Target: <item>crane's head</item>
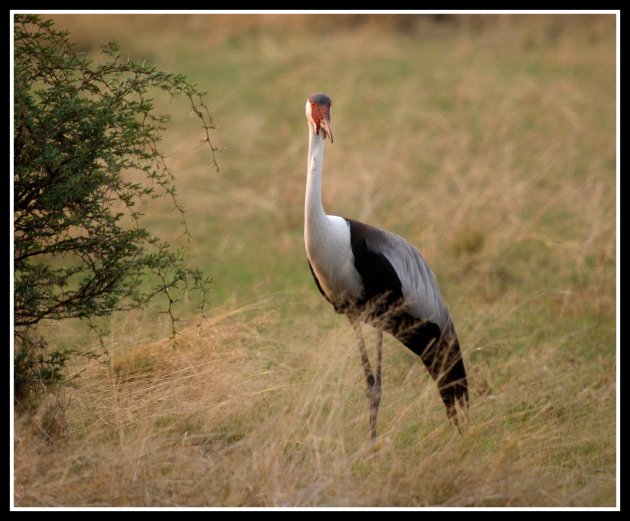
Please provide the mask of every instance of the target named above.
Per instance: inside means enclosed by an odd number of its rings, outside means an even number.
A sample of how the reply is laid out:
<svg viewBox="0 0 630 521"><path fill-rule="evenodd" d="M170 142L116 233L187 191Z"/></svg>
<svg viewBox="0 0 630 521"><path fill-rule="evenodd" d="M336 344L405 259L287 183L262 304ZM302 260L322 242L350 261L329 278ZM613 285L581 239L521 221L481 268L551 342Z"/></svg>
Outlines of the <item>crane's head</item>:
<svg viewBox="0 0 630 521"><path fill-rule="evenodd" d="M315 93L308 98L306 104L306 115L309 125L313 125L313 129L318 136L321 131L324 138L329 137L332 144L333 140L333 135L330 126L330 116L331 100L326 94L320 93Z"/></svg>

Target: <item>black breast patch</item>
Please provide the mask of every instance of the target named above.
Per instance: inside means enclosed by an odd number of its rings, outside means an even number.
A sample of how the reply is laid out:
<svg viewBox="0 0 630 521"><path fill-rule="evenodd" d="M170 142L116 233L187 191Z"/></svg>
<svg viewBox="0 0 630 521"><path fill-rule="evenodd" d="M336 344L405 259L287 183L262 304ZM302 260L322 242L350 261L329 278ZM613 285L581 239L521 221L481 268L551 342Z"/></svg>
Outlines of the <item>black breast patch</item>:
<svg viewBox="0 0 630 521"><path fill-rule="evenodd" d="M350 219L346 219L350 226L351 240L351 246L354 257L355 267L362 278L363 286L363 292L362 299L358 304L363 307L369 304L374 305L378 315L382 314L389 308L400 302L403 296L401 282L395 270L383 253L378 250L380 230L371 226Z"/></svg>

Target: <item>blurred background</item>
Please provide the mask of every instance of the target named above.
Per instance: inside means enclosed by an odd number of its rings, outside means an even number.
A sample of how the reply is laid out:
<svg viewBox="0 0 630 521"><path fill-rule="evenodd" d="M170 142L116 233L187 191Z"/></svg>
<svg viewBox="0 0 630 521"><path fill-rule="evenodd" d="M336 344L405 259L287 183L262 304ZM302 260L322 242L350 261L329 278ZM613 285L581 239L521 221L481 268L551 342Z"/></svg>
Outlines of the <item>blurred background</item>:
<svg viewBox="0 0 630 521"><path fill-rule="evenodd" d="M135 60L145 60L162 69L184 74L207 93L207 102L219 128L213 137L220 148L221 175L215 175L197 145L193 119L176 106L163 105L173 120L164 140L181 193L200 244L214 244L218 256L206 260L215 280L214 289L221 298L250 289L274 276L272 266L282 262L279 276L260 291L292 289L304 279L300 240L305 177L306 133L302 104L310 93L323 90L333 98L332 124L338 141L327 149L324 195L328 212L353 216L399 230L420 244L430 240L429 257L477 247L471 241L491 252L500 240L515 242L508 224L527 217L533 208L560 227L587 225L591 217L583 213L567 224L565 202L557 204L562 193L572 192L568 199L594 196L587 183L568 189L568 179L596 179L605 184L610 204L614 193L615 135L614 15L168 15L55 15L52 19L68 29L81 50L97 54L101 44L112 39ZM269 246L256 252L256 264L237 252L263 233L270 238ZM576 244L572 253L582 259L589 253ZM543 183L548 189L544 196L537 188ZM539 200L551 193L556 200Z"/></svg>

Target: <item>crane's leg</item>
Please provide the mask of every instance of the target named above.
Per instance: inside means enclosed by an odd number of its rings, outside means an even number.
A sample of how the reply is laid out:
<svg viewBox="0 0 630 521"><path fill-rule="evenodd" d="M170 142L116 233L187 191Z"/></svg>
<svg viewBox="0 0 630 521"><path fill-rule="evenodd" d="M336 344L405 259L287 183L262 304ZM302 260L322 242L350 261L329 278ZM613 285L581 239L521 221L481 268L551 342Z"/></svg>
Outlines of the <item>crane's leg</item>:
<svg viewBox="0 0 630 521"><path fill-rule="evenodd" d="M368 397L370 400L370 417L371 435L373 441L376 437L376 426L377 416L382 394L381 387L382 349L382 343L383 331L381 328L377 328L377 343L376 366L374 383L371 388L368 386Z"/></svg>
<svg viewBox="0 0 630 521"><path fill-rule="evenodd" d="M361 325L359 320L355 318L349 318L354 329L357 339L366 381L366 394L370 402L370 420L371 438L374 442L376 438L376 421L381 398L381 371L382 349L382 329L378 328L377 358L376 377L372 371L361 330Z"/></svg>

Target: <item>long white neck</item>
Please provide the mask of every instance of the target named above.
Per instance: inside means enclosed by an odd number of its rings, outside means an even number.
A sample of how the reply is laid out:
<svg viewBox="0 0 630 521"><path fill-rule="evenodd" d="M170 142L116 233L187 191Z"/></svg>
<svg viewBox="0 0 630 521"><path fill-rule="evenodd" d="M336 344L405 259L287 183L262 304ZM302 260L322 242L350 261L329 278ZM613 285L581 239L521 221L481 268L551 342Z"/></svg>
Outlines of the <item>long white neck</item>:
<svg viewBox="0 0 630 521"><path fill-rule="evenodd" d="M314 232L323 226L327 218L323 208L321 194L321 179L324 156L324 140L321 134L319 135L314 133L313 126L309 123L309 144L307 170L306 197L305 198L305 238L308 238L310 232Z"/></svg>
<svg viewBox="0 0 630 521"><path fill-rule="evenodd" d="M351 246L350 228L346 220L341 217L328 215L324 212L321 195L321 180L324 155L324 140L321 134L317 136L309 123L309 143L305 207L305 221L304 236L307 255L318 284L329 300L339 305L353 299L359 298L362 293L362 284L361 277L354 266L354 258Z"/></svg>

